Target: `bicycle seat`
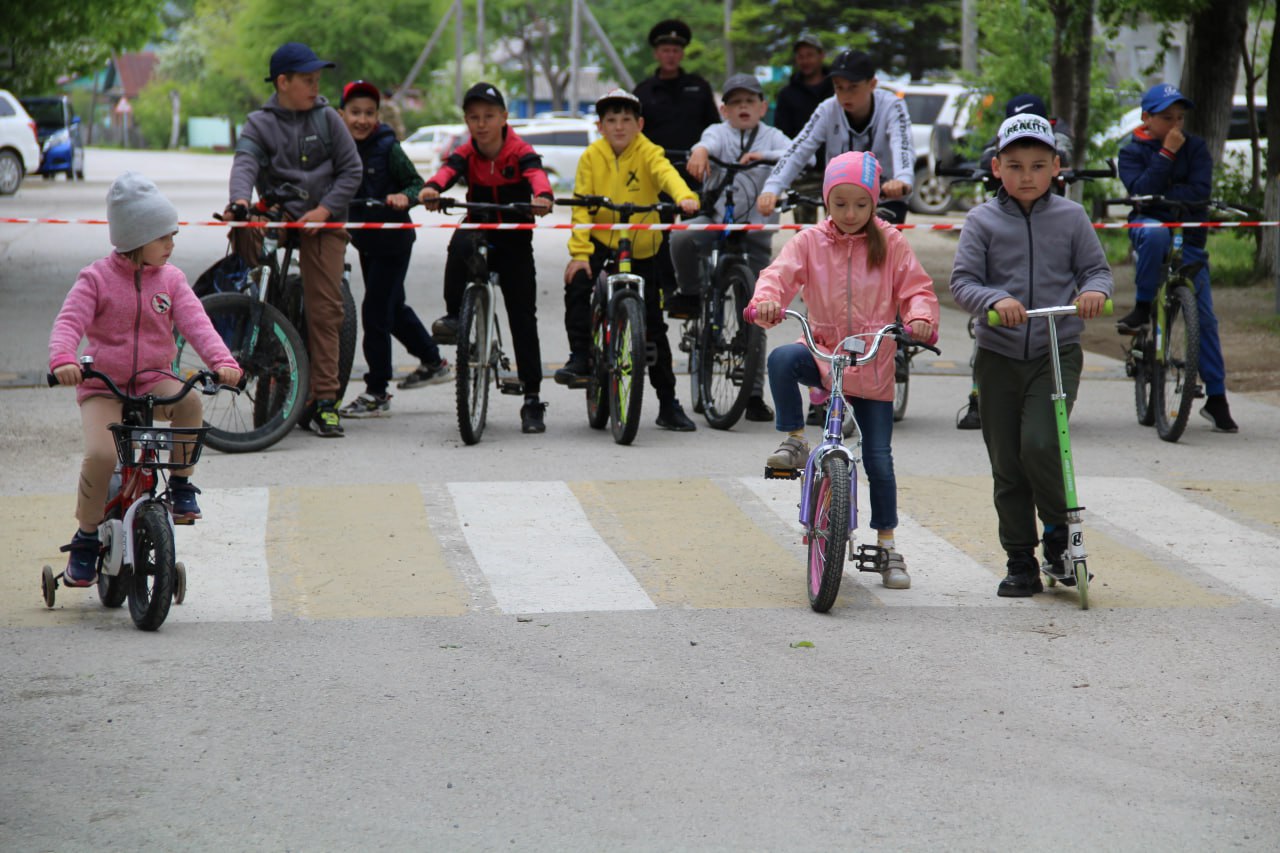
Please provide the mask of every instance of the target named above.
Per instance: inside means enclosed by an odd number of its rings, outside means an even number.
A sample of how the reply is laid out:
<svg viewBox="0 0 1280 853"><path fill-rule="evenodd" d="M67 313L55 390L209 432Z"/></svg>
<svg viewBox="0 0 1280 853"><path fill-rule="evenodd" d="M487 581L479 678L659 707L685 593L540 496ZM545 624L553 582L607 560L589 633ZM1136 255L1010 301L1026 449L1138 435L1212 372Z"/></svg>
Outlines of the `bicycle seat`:
<svg viewBox="0 0 1280 853"><path fill-rule="evenodd" d="M1182 265L1177 271L1177 275L1190 279L1194 279L1205 266L1205 261L1199 261Z"/></svg>

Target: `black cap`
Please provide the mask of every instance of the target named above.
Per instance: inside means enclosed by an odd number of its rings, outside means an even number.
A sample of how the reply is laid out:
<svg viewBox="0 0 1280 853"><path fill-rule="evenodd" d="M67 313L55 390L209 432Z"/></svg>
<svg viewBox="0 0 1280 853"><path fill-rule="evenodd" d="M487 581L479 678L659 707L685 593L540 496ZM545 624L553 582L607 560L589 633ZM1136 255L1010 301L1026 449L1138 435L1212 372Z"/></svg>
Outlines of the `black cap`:
<svg viewBox="0 0 1280 853"><path fill-rule="evenodd" d="M668 19L660 22L651 29L648 36L649 44L654 47L663 44L674 44L682 47L688 45L691 41L692 36L689 26L679 19Z"/></svg>
<svg viewBox="0 0 1280 853"><path fill-rule="evenodd" d="M463 98L462 105L464 109L471 101L478 100L493 104L505 110L505 102L501 93L495 86L486 82L479 82L468 89Z"/></svg>
<svg viewBox="0 0 1280 853"><path fill-rule="evenodd" d="M1049 117L1047 107L1041 98L1033 94L1021 94L1010 98L1006 105L1006 118L1022 115L1036 115L1046 119Z"/></svg>
<svg viewBox="0 0 1280 853"><path fill-rule="evenodd" d="M319 59L309 46L296 42L290 42L282 45L273 53L270 62L270 74L264 82L273 82L280 74L291 73L306 73L336 66L333 62Z"/></svg>
<svg viewBox="0 0 1280 853"><path fill-rule="evenodd" d="M876 73L875 63L871 56L865 52L853 50L847 50L840 53L832 64L829 76L842 78L855 83L874 78Z"/></svg>

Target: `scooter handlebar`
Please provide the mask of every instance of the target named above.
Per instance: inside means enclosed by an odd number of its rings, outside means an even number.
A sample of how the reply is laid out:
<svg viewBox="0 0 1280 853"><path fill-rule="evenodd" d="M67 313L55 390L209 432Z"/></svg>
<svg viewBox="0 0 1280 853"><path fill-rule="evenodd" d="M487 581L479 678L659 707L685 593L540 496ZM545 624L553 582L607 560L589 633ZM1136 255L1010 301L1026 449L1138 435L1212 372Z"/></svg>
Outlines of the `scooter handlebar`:
<svg viewBox="0 0 1280 853"><path fill-rule="evenodd" d="M1068 315L1075 314L1078 306L1074 305L1058 306L1028 310L1027 317ZM987 313L988 325L994 327L1002 326L999 313L993 309L989 309ZM1104 304L1102 312L1103 316L1112 316L1114 308L1113 302L1109 297Z"/></svg>

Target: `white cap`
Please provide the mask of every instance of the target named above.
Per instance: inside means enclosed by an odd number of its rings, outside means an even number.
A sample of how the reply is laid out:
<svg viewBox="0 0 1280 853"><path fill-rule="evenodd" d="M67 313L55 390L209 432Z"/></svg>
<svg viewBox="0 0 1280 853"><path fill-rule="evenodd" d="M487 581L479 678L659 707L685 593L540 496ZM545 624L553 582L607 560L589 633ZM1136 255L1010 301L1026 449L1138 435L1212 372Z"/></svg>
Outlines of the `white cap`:
<svg viewBox="0 0 1280 853"><path fill-rule="evenodd" d="M1056 151L1056 143L1052 127L1048 120L1040 116L1032 114L1020 114L1006 119L1000 126L997 136L998 140L997 151L1001 151L1012 142L1022 139L1028 139L1039 142Z"/></svg>
<svg viewBox="0 0 1280 853"><path fill-rule="evenodd" d="M140 173L129 171L118 176L111 186L107 196L107 214L111 244L120 252L129 252L178 230L178 215L176 209L160 192L152 181Z"/></svg>

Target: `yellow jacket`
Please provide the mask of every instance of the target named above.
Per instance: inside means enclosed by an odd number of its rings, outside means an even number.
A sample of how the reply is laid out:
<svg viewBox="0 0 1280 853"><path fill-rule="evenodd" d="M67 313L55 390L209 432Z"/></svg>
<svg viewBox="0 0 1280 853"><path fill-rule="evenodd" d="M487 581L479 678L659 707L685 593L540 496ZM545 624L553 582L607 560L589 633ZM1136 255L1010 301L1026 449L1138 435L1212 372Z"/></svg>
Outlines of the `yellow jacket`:
<svg viewBox="0 0 1280 853"><path fill-rule="evenodd" d="M589 145L578 162L574 188L575 195L604 195L617 203L653 204L657 202L659 192L664 192L678 202L688 198L698 198L667 159L663 149L640 134L619 156L614 154L608 140L601 138ZM570 236L569 249L572 260L590 260L594 250L593 241L614 248L625 233L632 239L632 255L637 260L651 257L658 252L664 231L600 231L574 230ZM574 223L614 223L619 221L617 213L606 209L591 210L585 207L573 207L571 216ZM630 222L660 222L659 215L655 212L632 215Z"/></svg>

